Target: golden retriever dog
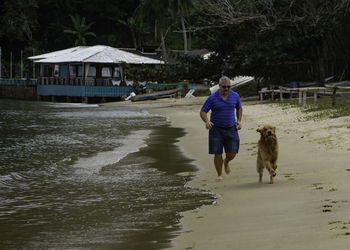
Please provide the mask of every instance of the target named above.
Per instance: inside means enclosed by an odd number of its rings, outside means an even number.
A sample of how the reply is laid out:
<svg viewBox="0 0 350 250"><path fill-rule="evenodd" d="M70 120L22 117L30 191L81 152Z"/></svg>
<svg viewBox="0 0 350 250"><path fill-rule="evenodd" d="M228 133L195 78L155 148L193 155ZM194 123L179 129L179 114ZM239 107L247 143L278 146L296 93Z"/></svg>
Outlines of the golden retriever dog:
<svg viewBox="0 0 350 250"><path fill-rule="evenodd" d="M269 171L270 175L270 184L274 184L274 178L276 175L277 164L278 154L279 149L278 148L278 143L275 131L277 131L275 127L270 125L266 125L261 129L256 129L260 134L260 139L258 143L257 167L257 171L259 175L259 182L262 182L263 171L265 167Z"/></svg>

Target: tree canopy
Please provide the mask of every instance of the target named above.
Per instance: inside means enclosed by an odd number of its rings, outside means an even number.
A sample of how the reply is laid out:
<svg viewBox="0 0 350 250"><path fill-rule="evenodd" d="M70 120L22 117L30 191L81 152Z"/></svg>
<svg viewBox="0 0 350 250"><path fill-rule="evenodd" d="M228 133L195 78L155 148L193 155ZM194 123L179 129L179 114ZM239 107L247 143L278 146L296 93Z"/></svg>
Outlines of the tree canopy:
<svg viewBox="0 0 350 250"><path fill-rule="evenodd" d="M116 47L153 47L161 50L165 60L172 50L181 50L185 54L192 49L205 48L214 52L210 60L205 61L184 56L179 60L183 62L175 71L182 72L180 78L195 79L216 77L221 74L232 76L242 74L256 76L277 84L292 81L317 81L322 85L326 77L335 75L340 80L349 79L350 36L348 23L350 19L349 11L350 0L247 0L243 1L227 0L95 0L88 1L77 0L2 0L0 4L0 45L2 49L3 67L8 67L9 55L13 51L14 61L18 61L20 50L24 51L25 57L41 53L67 48L76 45L92 45L101 44ZM3 75L7 75L5 69Z"/></svg>

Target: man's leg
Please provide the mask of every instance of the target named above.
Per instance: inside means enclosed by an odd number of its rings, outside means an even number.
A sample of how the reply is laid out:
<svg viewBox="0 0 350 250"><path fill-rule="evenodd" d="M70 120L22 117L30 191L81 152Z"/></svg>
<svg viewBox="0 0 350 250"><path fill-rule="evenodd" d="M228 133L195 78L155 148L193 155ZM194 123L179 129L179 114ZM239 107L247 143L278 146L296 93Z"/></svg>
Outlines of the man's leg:
<svg viewBox="0 0 350 250"><path fill-rule="evenodd" d="M235 158L236 154L234 153L226 153L226 157L224 161L223 161L225 169L225 173L228 174L231 172L229 165L229 162Z"/></svg>
<svg viewBox="0 0 350 250"><path fill-rule="evenodd" d="M217 181L221 181L223 179L222 172L223 161L222 154L215 154L214 159L214 164L217 172L218 178L217 176Z"/></svg>

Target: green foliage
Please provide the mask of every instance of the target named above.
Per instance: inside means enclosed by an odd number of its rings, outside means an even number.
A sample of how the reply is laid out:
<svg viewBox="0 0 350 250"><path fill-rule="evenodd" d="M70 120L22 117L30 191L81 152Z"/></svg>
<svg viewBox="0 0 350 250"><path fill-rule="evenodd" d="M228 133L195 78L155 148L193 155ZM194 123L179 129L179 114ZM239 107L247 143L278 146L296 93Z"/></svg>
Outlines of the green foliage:
<svg viewBox="0 0 350 250"><path fill-rule="evenodd" d="M74 16L70 15L71 20L73 25L73 29L65 29L64 32L67 33L74 35L75 39L74 46L85 45L86 45L86 36L96 36L96 34L92 32L89 31L89 30L93 24L93 23L86 24L85 21L85 17L83 17L80 19L79 15Z"/></svg>
<svg viewBox="0 0 350 250"><path fill-rule="evenodd" d="M80 0L2 0L0 4L0 43L3 53L3 72L8 71L9 52L14 52L14 60L18 60L19 50L29 51L25 54L30 57L33 47L37 54L71 47L73 43L77 45L90 45L101 44L116 47L138 47L150 46L162 49L164 59L172 54L169 50L184 50L192 48L205 48L216 53L210 59L205 61L200 58L175 55L182 64L148 69L130 69L130 74L137 78L147 78L162 81L172 81L181 79L200 81L205 78L217 80L222 73L229 76L242 75L251 75L257 78L262 78L265 83L278 85L294 81L318 81L322 85L323 78L334 75L339 80L349 79L350 44L350 9L342 6L350 6L350 0L332 1L309 0L305 1L282 0L278 1L262 0L229 1L223 0L121 0L108 1L100 0L84 1ZM222 10L211 7L207 3L215 4L228 3Z"/></svg>
<svg viewBox="0 0 350 250"><path fill-rule="evenodd" d="M229 64L224 66L224 71L231 75L246 74L263 77L273 84L283 84L294 80L305 81L318 81L321 85L326 76L335 75L340 76L347 67L349 59L348 48L344 55L344 49L350 38L344 29L349 29L344 20L349 21L349 7L350 1L318 1L314 0L306 1L295 1L287 0L275 1L263 0L231 1L230 8L225 0L205 0L215 5L215 9L204 3L201 10L204 16L201 20L201 24L221 27L210 29L208 34L213 40L207 40L207 44L222 56L227 57Z"/></svg>
<svg viewBox="0 0 350 250"><path fill-rule="evenodd" d="M38 29L37 14L38 5L36 0L4 0L1 7L1 11L0 22L1 26L0 31L1 42L4 42L3 38L5 37L11 42L25 42L32 41L33 37L33 33Z"/></svg>

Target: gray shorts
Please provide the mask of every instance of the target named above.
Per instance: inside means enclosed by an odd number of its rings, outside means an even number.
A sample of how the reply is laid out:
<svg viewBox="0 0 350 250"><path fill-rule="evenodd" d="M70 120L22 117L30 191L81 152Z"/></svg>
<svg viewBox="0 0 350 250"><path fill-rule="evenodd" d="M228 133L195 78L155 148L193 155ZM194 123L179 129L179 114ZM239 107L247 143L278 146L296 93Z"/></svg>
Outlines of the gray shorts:
<svg viewBox="0 0 350 250"><path fill-rule="evenodd" d="M235 153L237 154L239 150L240 140L238 132L236 126L230 127L231 128L226 128L218 127L214 125L209 131L209 154L222 154L224 148L226 153Z"/></svg>

